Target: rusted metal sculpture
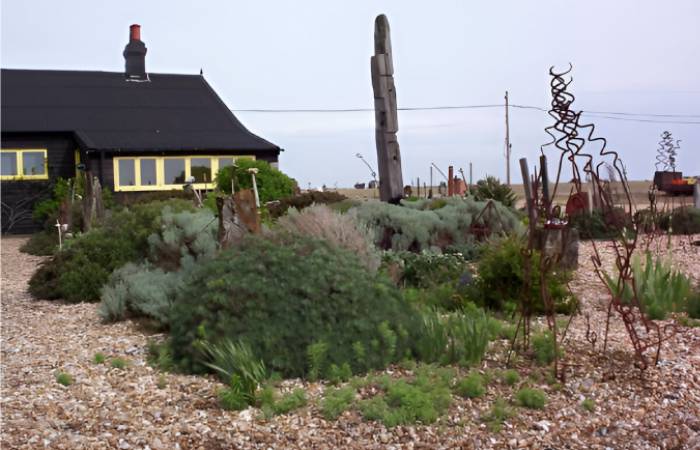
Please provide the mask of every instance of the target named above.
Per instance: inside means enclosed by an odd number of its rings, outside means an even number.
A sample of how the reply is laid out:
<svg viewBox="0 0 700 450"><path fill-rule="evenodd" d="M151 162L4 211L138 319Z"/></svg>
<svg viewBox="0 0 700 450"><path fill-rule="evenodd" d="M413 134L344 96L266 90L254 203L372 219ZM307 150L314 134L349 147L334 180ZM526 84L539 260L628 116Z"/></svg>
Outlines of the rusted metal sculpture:
<svg viewBox="0 0 700 450"><path fill-rule="evenodd" d="M400 150L397 138L398 122L396 95L393 73L394 73L390 35L390 29L387 17L382 14L375 19L374 46L375 53L371 60L371 74L374 96L376 131L377 161L378 159L380 200L388 202L397 203L403 197L403 185Z"/></svg>
<svg viewBox="0 0 700 450"><path fill-rule="evenodd" d="M668 131L664 131L661 136L661 140L659 142L659 147L657 150L656 162L655 166L657 171L667 171L676 172L676 166L677 150L681 147L678 145L681 140L674 140L672 133Z"/></svg>
<svg viewBox="0 0 700 450"><path fill-rule="evenodd" d="M574 111L571 107L575 98L567 89L572 80L568 75L572 66L560 73L550 68L552 100L549 115L555 119L555 124L545 129L553 140L542 146L542 152L552 147L559 152L557 178L551 198L555 197L561 176L565 158L570 163L573 185L572 195L580 195L582 191L582 175L587 176L600 195L599 206L604 217L618 214L613 199L606 192L602 170L610 171L617 175L623 190L623 207L626 220L612 222L618 238L612 242L617 273L612 282L604 267L596 243L592 241L594 252L592 259L597 275L607 288L611 297L608 304L603 347L606 351L611 318L616 314L622 319L637 357L638 366L643 369L657 362L662 342L675 332L675 327L661 327L646 316L637 291L631 266L632 256L637 247L640 234L633 218L633 203L624 167L618 153L607 148L606 138L594 137L595 127L593 123L585 124L581 122L582 111ZM593 151L583 151L593 146L597 146L599 161L594 161ZM631 298L622 299L624 291L631 292ZM550 327L556 335L556 321ZM650 349L654 350L653 358L647 353Z"/></svg>

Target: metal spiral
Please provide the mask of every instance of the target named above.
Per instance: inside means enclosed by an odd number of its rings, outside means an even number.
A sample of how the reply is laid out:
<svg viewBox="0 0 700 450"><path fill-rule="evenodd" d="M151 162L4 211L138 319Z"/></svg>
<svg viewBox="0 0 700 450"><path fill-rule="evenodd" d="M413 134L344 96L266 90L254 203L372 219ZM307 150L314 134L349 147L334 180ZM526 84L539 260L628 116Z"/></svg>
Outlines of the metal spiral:
<svg viewBox="0 0 700 450"><path fill-rule="evenodd" d="M656 162L655 166L657 171L668 171L669 169L673 172L675 172L676 166L677 150L681 147L678 145L681 141L675 139L675 143L671 132L665 130L661 135L661 139L659 142L659 147L657 150Z"/></svg>

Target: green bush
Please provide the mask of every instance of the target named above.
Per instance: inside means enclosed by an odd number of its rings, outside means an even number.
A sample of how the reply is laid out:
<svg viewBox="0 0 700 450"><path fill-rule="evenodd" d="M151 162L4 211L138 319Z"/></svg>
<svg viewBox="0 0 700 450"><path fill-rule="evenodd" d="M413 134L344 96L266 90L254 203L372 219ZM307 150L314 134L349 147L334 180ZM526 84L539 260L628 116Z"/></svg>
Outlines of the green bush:
<svg viewBox="0 0 700 450"><path fill-rule="evenodd" d="M433 423L447 410L452 400L448 383L439 377L418 377L412 381L402 379L385 383L383 387L385 393L377 395L369 399L358 401L358 407L363 417L367 420L374 420L382 422L386 427L393 427L399 425L410 425L418 422L425 425Z"/></svg>
<svg viewBox="0 0 700 450"><path fill-rule="evenodd" d="M101 364L105 362L106 358L106 357L103 353L99 352L97 354L96 352L93 358L93 363L96 364Z"/></svg>
<svg viewBox="0 0 700 450"><path fill-rule="evenodd" d="M481 258L478 263L478 276L474 284L475 290L471 298L481 306L495 310L514 311L520 302L526 302L531 313L538 314L544 313L544 306L541 295L540 280L540 253L535 251L532 258L530 274L530 290L526 293L522 292L526 281L525 268L524 241L516 236L511 236L505 239L486 245ZM547 274L545 279L557 313L571 314L576 308L576 299L571 297L566 285L571 274L560 271L555 271Z"/></svg>
<svg viewBox="0 0 700 450"><path fill-rule="evenodd" d="M550 331L544 331L546 332L539 333L532 336L531 343L536 361L541 365L547 365L553 362L556 354L552 334ZM561 355L561 350L558 351Z"/></svg>
<svg viewBox="0 0 700 450"><path fill-rule="evenodd" d="M284 215L290 209L295 209L299 211L312 205L331 204L342 202L348 199L346 196L334 191L309 191L289 197L281 198L279 202L268 205L268 209L272 218L278 218Z"/></svg>
<svg viewBox="0 0 700 450"><path fill-rule="evenodd" d="M516 399L519 405L527 408L534 409L543 409L547 400L545 393L540 390L531 388L523 388L518 391L516 395Z"/></svg>
<svg viewBox="0 0 700 450"><path fill-rule="evenodd" d="M465 398L475 398L480 397L486 393L486 389L483 376L475 372L472 372L466 377L460 380L457 384L455 390L457 394Z"/></svg>
<svg viewBox="0 0 700 450"><path fill-rule="evenodd" d="M264 363L256 356L248 345L242 342L236 342L226 339L217 344L211 344L206 341L197 341L196 345L203 357L205 365L217 372L222 381L230 383L228 387L219 393L220 402L225 409L239 410L255 403L256 389L265 378L267 371Z"/></svg>
<svg viewBox="0 0 700 450"><path fill-rule="evenodd" d="M509 370L504 371L502 375L502 378L503 382L509 386L512 386L519 382L520 378L519 374L516 370L512 369L507 369Z"/></svg>
<svg viewBox="0 0 700 450"><path fill-rule="evenodd" d="M652 320L664 320L669 312L677 312L688 310L688 301L692 294L692 286L690 280L682 272L674 270L670 261L660 257L653 259L651 253L647 251L645 255L645 262L642 266L641 258L635 254L632 260L632 270L635 289L645 314ZM620 295L622 302L631 303L634 293L631 285L625 284L618 287L617 281L607 274L605 274L606 281L610 289Z"/></svg>
<svg viewBox="0 0 700 450"><path fill-rule="evenodd" d="M59 244L58 233L55 228L52 230L48 230L40 231L31 235L27 241L19 248L21 252L37 256L51 256L58 248Z"/></svg>
<svg viewBox="0 0 700 450"><path fill-rule="evenodd" d="M477 202L470 198L451 197L444 200L444 206L432 210L434 203L429 200L420 200L413 202L404 202L401 206L375 201L367 201L350 210L349 214L355 215L361 223L368 225L374 232L374 243L380 248L386 250L419 252L432 249L468 251L475 238L470 232L470 226L473 218L479 215L486 206L486 202ZM523 227L515 213L499 203L495 203L498 214L485 214L478 223L487 225L492 234L497 234L523 231Z"/></svg>
<svg viewBox="0 0 700 450"><path fill-rule="evenodd" d="M591 213L582 211L573 215L570 219L570 225L579 231L579 236L583 239L608 239L617 238L623 228L631 228L632 222L623 208L613 208L612 210L605 213L600 210L593 210ZM647 220L638 215L637 220Z"/></svg>
<svg viewBox="0 0 700 450"><path fill-rule="evenodd" d="M197 264L214 256L217 250L216 232L217 228L212 214L206 210L174 213L166 208L161 217L161 229L148 237L149 249L149 261L138 265L129 263L113 272L107 284L102 288L99 313L104 321L114 321L123 319L128 315L151 319L158 328L167 328L169 321L169 314L176 291L181 288L189 273Z"/></svg>
<svg viewBox="0 0 700 450"><path fill-rule="evenodd" d="M117 369L124 369L128 366L128 361L123 358L119 357L115 358L113 358L110 363L111 367Z"/></svg>
<svg viewBox="0 0 700 450"><path fill-rule="evenodd" d="M475 199L479 201L494 200L499 202L505 206L510 207L514 207L517 199L517 197L509 186L500 182L498 178L488 175L486 179L478 180L476 185L472 188L471 192Z"/></svg>
<svg viewBox="0 0 700 450"><path fill-rule="evenodd" d="M348 386L348 387L327 390L321 403L321 415L327 420L335 420L345 411L351 407L355 399L356 392L353 388Z"/></svg>
<svg viewBox="0 0 700 450"><path fill-rule="evenodd" d="M388 363L401 359L410 349L411 340L407 330L411 330L418 316L406 305L397 289L381 276L369 272L354 254L334 247L323 241L306 238L296 238L282 244L254 236L250 236L239 245L202 264L194 270L186 286L178 292L171 317L171 332L174 358L183 370L201 370L192 343L203 337L214 343L224 338L243 339L270 368L287 376L303 376L307 369L307 348L314 342L326 342L329 348L327 364L351 363L354 372L383 367ZM363 353L364 362L356 356Z"/></svg>
<svg viewBox="0 0 700 450"><path fill-rule="evenodd" d="M700 209L692 207L681 207L674 210L669 214L663 215L660 221L660 227L662 230L669 231L673 234L696 234L700 233Z"/></svg>
<svg viewBox="0 0 700 450"><path fill-rule="evenodd" d="M489 412L482 417L482 420L487 423L490 430L494 432L499 432L503 423L506 420L514 416L515 412L508 405L503 398L497 398L494 402Z"/></svg>
<svg viewBox="0 0 700 450"><path fill-rule="evenodd" d="M296 182L282 172L274 168L266 161L241 158L236 160L235 165L223 168L216 174L216 184L219 191L230 194L231 192L231 183L233 178L236 191L243 189L252 189L252 178L248 170L252 168L258 169L256 176L255 175L259 198L261 204L280 199L290 197L294 193L296 186Z"/></svg>
<svg viewBox="0 0 700 450"><path fill-rule="evenodd" d="M189 203L178 200L169 202L138 205L111 215L102 226L68 241L62 250L41 265L29 281L29 291L35 298L52 299L62 298L69 302L96 301L99 297L100 290L107 281L112 271L128 262L137 261L146 257L148 246L147 237L160 229L162 212L167 206L175 211L193 208Z"/></svg>
<svg viewBox="0 0 700 450"><path fill-rule="evenodd" d="M418 336L416 340L416 352L420 360L428 363L453 364L457 363L466 366L477 364L484 356L490 339L489 320L483 310L474 307L449 313L444 315L435 310L427 310L422 313L422 320L418 328Z"/></svg>
<svg viewBox="0 0 700 450"><path fill-rule="evenodd" d="M700 290L697 290L688 297L686 309L689 317L693 319L700 319Z"/></svg>
<svg viewBox="0 0 700 450"><path fill-rule="evenodd" d="M462 283L468 283L471 279L471 273L466 259L460 254L445 254L426 251L419 253L404 251L388 251L383 254L383 265L389 270L395 267L399 273L398 283L403 287L420 288L428 288L447 283L451 283L455 285Z"/></svg>
<svg viewBox="0 0 700 450"><path fill-rule="evenodd" d="M68 386L74 383L74 381L71 375L65 372L59 372L56 376L56 382L64 386Z"/></svg>
<svg viewBox="0 0 700 450"><path fill-rule="evenodd" d="M307 405L308 401L304 390L300 388L295 389L281 398L277 400L274 390L269 387L265 389L268 392L264 395L260 406L263 412L264 417L269 418L275 415L286 414L291 411L301 408Z"/></svg>

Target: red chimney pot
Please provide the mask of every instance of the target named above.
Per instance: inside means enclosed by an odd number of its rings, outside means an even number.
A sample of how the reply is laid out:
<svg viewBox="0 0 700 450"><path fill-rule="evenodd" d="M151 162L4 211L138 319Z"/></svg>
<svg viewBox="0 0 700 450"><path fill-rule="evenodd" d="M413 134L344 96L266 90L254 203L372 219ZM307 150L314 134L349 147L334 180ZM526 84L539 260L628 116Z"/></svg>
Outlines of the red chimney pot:
<svg viewBox="0 0 700 450"><path fill-rule="evenodd" d="M134 24L130 26L130 40L135 40L140 41L140 25L136 24Z"/></svg>

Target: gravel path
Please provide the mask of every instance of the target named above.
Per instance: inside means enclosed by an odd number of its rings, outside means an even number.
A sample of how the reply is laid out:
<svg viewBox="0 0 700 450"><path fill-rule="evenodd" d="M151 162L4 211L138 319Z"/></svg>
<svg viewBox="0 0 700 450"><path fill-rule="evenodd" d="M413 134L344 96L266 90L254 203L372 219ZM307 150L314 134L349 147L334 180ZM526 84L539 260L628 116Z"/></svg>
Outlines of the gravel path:
<svg viewBox="0 0 700 450"><path fill-rule="evenodd" d="M216 390L221 386L211 378L159 373L146 364L145 348L150 338L129 321L105 326L97 317L95 304L70 305L54 302L33 300L26 291L26 284L41 258L24 255L18 250L24 238L2 238L2 428L0 440L1 448L118 449L314 448L594 448L634 449L657 448L700 449L700 328L684 328L664 346L660 365L647 371L643 380L631 366L625 331L619 323L613 323L611 350L604 358L582 339L587 327L584 315L575 317L565 350L570 367L565 387L533 381L548 394L549 401L544 411L519 410L499 434L489 433L479 417L488 410L496 397L512 398L513 389L494 382L489 386L487 395L477 400L455 400L448 414L432 426L398 427L388 430L378 423L364 422L356 412L347 412L336 422L323 421L315 405L324 387L319 384L305 384L310 398L310 406L291 414L264 421L253 408L239 413L223 411L216 402ZM590 244L581 248L581 267L573 284L594 329L600 331L604 315L602 288L590 270ZM700 255L697 248L684 244L687 240L674 240L674 261L700 282ZM502 367L503 353L495 349L481 368ZM60 370L71 374L76 382L68 387L57 384L55 377ZM112 368L108 361L116 356L129 360L126 370ZM593 413L585 412L579 403L585 398L595 399L596 409ZM524 359L517 366L523 378L535 368ZM91 359L97 351L107 355L107 363L94 364ZM284 382L287 387L301 384L299 380Z"/></svg>

